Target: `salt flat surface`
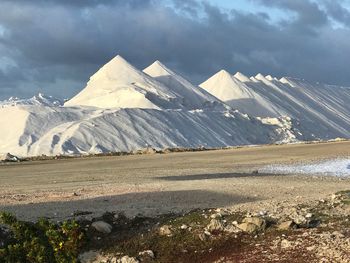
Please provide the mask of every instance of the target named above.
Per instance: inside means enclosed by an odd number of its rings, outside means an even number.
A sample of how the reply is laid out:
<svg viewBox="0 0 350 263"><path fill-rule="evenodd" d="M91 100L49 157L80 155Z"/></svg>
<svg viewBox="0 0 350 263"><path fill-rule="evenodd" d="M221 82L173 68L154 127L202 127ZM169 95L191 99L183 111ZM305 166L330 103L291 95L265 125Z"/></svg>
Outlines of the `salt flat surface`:
<svg viewBox="0 0 350 263"><path fill-rule="evenodd" d="M350 176L350 158L343 159L335 159L310 163L304 163L289 165L270 165L263 168L258 171L263 173L284 174L307 174L322 175L333 176L346 177Z"/></svg>

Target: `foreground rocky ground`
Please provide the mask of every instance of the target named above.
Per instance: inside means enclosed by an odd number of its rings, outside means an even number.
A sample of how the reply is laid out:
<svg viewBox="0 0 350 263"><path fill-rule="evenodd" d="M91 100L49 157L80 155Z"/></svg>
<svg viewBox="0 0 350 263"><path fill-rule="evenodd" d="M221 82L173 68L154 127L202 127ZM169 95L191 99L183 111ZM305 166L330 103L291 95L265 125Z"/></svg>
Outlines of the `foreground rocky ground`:
<svg viewBox="0 0 350 263"><path fill-rule="evenodd" d="M102 216L91 221L80 219L79 224L84 230L86 237L86 242L79 256L79 261L84 263L91 262L103 262L107 263L118 262L125 263L148 262L292 262L350 262L350 191L342 191L314 202L289 206L276 206L267 211L236 211L224 209L213 209L197 210L181 215L165 215L153 218L140 217L128 218L120 214L107 213ZM0 246L5 246L3 241ZM80 216L85 214L81 211Z"/></svg>
<svg viewBox="0 0 350 263"><path fill-rule="evenodd" d="M77 223L58 223L64 234L69 233L65 239L54 225L48 226L49 231L45 230L49 241L54 245L54 250L62 259L68 254L83 263L110 263L117 262L126 263L149 262L296 262L350 262L350 191L342 191L315 202L288 206L278 205L267 211L244 211L223 209L219 208L215 209L196 210L185 214L164 215L152 218L137 216L132 218L128 218L121 214L106 213L101 217L91 220L83 219L87 212L77 212L76 216L80 218ZM18 222L11 226L4 224L0 225L0 255L7 256L5 261L0 257L0 262L22 262L18 258L21 254L18 249L13 252L16 246L28 247L32 246L30 254L32 258L40 251L35 245L18 242L14 245L22 236L22 232L31 232L34 240L46 240L33 230L33 223L27 223L27 229ZM61 236L60 242L52 243L50 240L57 238ZM43 227L47 223L39 223L39 229ZM52 262L69 262L64 260ZM50 233L56 233L52 238ZM44 254L50 253L45 250Z"/></svg>

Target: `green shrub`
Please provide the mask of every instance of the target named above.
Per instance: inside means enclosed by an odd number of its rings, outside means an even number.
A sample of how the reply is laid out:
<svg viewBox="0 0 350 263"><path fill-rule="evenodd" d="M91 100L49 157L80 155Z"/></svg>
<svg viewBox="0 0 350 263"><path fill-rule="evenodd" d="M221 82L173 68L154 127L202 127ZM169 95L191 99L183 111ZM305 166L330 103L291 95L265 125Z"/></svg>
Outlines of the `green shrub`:
<svg viewBox="0 0 350 263"><path fill-rule="evenodd" d="M9 262L18 263L22 262L49 263L54 263L77 262L78 253L84 242L84 232L76 221L67 221L60 224L56 224L52 223L46 219L41 219L35 223L26 222L17 220L14 216L8 213L0 213L0 223L8 226L12 232L12 236L5 244L3 248L0 248L0 263L5 262Z"/></svg>

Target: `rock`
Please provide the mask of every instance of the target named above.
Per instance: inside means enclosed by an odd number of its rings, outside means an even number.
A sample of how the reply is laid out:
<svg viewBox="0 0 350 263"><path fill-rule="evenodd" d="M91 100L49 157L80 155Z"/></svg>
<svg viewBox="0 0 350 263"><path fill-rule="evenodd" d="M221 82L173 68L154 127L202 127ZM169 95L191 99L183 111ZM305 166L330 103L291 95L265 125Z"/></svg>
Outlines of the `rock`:
<svg viewBox="0 0 350 263"><path fill-rule="evenodd" d="M255 225L258 226L260 230L264 230L266 227L266 221L263 219L259 217L248 217L243 219L242 223L250 223Z"/></svg>
<svg viewBox="0 0 350 263"><path fill-rule="evenodd" d="M337 194L332 194L331 196L331 200L335 200L339 198L341 196Z"/></svg>
<svg viewBox="0 0 350 263"><path fill-rule="evenodd" d="M266 222L264 219L257 217L247 217L243 219L241 224L238 225L238 229L239 228L245 232L252 233L263 231L266 227Z"/></svg>
<svg viewBox="0 0 350 263"><path fill-rule="evenodd" d="M293 214L295 215L291 215L290 218L298 225L302 225L307 223L307 219L303 216L298 214Z"/></svg>
<svg viewBox="0 0 350 263"><path fill-rule="evenodd" d="M256 225L252 223L241 223L243 224L239 224L238 227L239 228L243 231L249 233L254 233L259 231L259 227Z"/></svg>
<svg viewBox="0 0 350 263"><path fill-rule="evenodd" d="M307 228L315 228L319 226L321 222L322 221L318 220L314 219L315 220L311 220L307 221L307 222L305 226Z"/></svg>
<svg viewBox="0 0 350 263"><path fill-rule="evenodd" d="M96 259L96 258L98 254L98 252L96 251L86 251L88 252L84 252L78 255L78 258L79 262L83 263L87 263L91 262Z"/></svg>
<svg viewBox="0 0 350 263"><path fill-rule="evenodd" d="M312 251L315 250L316 246L308 246L310 247L306 247L307 252L308 251Z"/></svg>
<svg viewBox="0 0 350 263"><path fill-rule="evenodd" d="M91 263L96 262L96 261L99 256L99 252L98 251L90 250L92 251L87 251L83 253L78 256L79 262L84 263Z"/></svg>
<svg viewBox="0 0 350 263"><path fill-rule="evenodd" d="M281 248L283 249L290 248L292 245L293 244L289 241L285 239L284 238L281 242Z"/></svg>
<svg viewBox="0 0 350 263"><path fill-rule="evenodd" d="M213 214L209 217L213 219L220 218L222 217L221 213L217 213Z"/></svg>
<svg viewBox="0 0 350 263"><path fill-rule="evenodd" d="M146 148L138 150L133 151L132 154L138 155L147 154L155 154L157 151L154 149L150 147L149 147L147 148Z"/></svg>
<svg viewBox="0 0 350 263"><path fill-rule="evenodd" d="M345 238L345 235L342 233L338 231L334 231L333 233L332 231L331 237L334 238L334 237L339 238Z"/></svg>
<svg viewBox="0 0 350 263"><path fill-rule="evenodd" d="M20 160L20 158L16 156L9 153L5 153L7 154L0 154L0 161L9 162L19 162Z"/></svg>
<svg viewBox="0 0 350 263"><path fill-rule="evenodd" d="M202 241L206 241L208 236L204 233L200 233L198 236L198 238Z"/></svg>
<svg viewBox="0 0 350 263"><path fill-rule="evenodd" d="M231 224L233 225L229 225L224 228L224 231L230 233L238 233L242 231L242 230L235 225Z"/></svg>
<svg viewBox="0 0 350 263"><path fill-rule="evenodd" d="M220 214L220 216L226 216L230 214L228 210L227 209L223 209L219 208L215 210L217 214Z"/></svg>
<svg viewBox="0 0 350 263"><path fill-rule="evenodd" d="M143 258L147 258L154 259L155 257L154 252L151 250L144 250L146 251L139 252L139 256Z"/></svg>
<svg viewBox="0 0 350 263"><path fill-rule="evenodd" d="M209 231L205 230L204 233L206 236L211 236L211 233Z"/></svg>
<svg viewBox="0 0 350 263"><path fill-rule="evenodd" d="M156 152L156 150L152 148L149 147L143 150L143 154L155 154Z"/></svg>
<svg viewBox="0 0 350 263"><path fill-rule="evenodd" d="M313 214L311 213L307 213L305 216L305 218L309 218L308 219L313 217Z"/></svg>
<svg viewBox="0 0 350 263"><path fill-rule="evenodd" d="M109 224L103 221L95 221L97 222L93 222L91 225L94 229L101 233L107 234L111 233L112 229L112 226Z"/></svg>
<svg viewBox="0 0 350 263"><path fill-rule="evenodd" d="M184 224L183 225L182 224L180 228L183 230L189 229L188 228L188 226Z"/></svg>
<svg viewBox="0 0 350 263"><path fill-rule="evenodd" d="M210 223L207 226L208 231L212 232L215 231L222 231L224 230L224 226L222 222L220 220L216 219L211 219Z"/></svg>
<svg viewBox="0 0 350 263"><path fill-rule="evenodd" d="M291 221L286 221L279 224L277 227L279 230L288 230L293 228L297 225L293 222L295 221L289 220Z"/></svg>
<svg viewBox="0 0 350 263"><path fill-rule="evenodd" d="M117 260L117 263L139 263L139 260L135 259L137 258L127 256L123 256L121 259Z"/></svg>
<svg viewBox="0 0 350 263"><path fill-rule="evenodd" d="M165 225L159 228L159 235L164 236L170 236L172 233L170 226L166 225Z"/></svg>
<svg viewBox="0 0 350 263"><path fill-rule="evenodd" d="M259 211L259 215L262 216L266 216L267 215L267 211L265 210L261 210L263 211Z"/></svg>

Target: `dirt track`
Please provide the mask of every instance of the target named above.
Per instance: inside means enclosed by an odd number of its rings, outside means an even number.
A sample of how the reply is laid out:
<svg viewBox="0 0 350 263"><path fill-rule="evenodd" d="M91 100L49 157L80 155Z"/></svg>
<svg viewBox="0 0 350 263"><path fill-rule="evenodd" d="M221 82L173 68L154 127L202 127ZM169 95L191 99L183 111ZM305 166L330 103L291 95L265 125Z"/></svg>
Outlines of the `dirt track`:
<svg viewBox="0 0 350 263"><path fill-rule="evenodd" d="M40 215L59 219L70 216L74 211L89 211L95 214L107 211L123 211L130 215L140 213L149 215L193 209L199 207L243 207L249 209L267 209L271 205L279 202L290 203L317 199L340 190L350 189L350 180L340 180L336 178L322 178L311 176L280 176L252 174L253 171L266 164L325 159L342 156L350 157L350 142L251 147L225 150L163 154L87 158L28 162L24 163L0 165L0 209L14 212L21 217L33 219Z"/></svg>

